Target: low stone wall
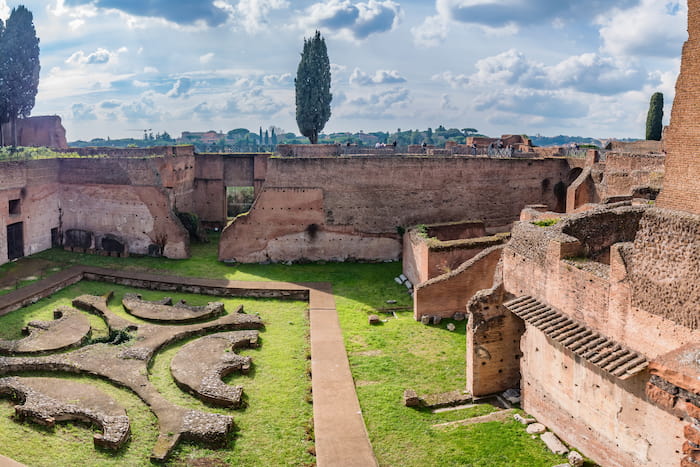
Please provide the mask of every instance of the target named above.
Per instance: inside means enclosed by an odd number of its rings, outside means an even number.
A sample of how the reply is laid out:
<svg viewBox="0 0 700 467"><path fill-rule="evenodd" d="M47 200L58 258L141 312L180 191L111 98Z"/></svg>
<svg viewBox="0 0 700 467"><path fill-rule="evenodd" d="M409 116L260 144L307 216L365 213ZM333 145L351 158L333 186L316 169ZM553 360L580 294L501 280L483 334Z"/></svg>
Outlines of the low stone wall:
<svg viewBox="0 0 700 467"><path fill-rule="evenodd" d="M466 313L466 306L470 299L480 290L490 288L493 284L493 278L501 256L503 246L496 246L484 250L453 271L434 278L415 286L414 293L414 319L420 320L422 316L434 316L442 318L451 318L457 313Z"/></svg>
<svg viewBox="0 0 700 467"><path fill-rule="evenodd" d="M320 144L313 145L307 144L279 144L276 149L277 154L283 157L296 157L300 158L309 157L331 157L340 156L342 152L342 147L338 144L328 144L330 145Z"/></svg>

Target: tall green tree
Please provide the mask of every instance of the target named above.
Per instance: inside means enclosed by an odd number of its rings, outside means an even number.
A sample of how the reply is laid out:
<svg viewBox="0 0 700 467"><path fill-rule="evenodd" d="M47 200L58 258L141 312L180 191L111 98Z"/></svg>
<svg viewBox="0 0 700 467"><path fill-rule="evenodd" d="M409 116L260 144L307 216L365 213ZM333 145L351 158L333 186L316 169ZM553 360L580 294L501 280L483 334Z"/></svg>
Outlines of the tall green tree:
<svg viewBox="0 0 700 467"><path fill-rule="evenodd" d="M11 144L15 145L17 141L16 128L16 119L29 117L35 104L35 98L38 90L40 66L39 55L39 40L36 35L32 13L21 5L12 10L0 39L0 96L3 102L1 106L4 110L0 116L0 123L10 122Z"/></svg>
<svg viewBox="0 0 700 467"><path fill-rule="evenodd" d="M650 105L647 117L646 126L646 139L651 140L660 141L662 137L663 125L663 94L660 92L655 92L650 99Z"/></svg>
<svg viewBox="0 0 700 467"><path fill-rule="evenodd" d="M326 44L318 30L311 39L305 39L302 53L295 80L296 98L296 119L301 134L309 139L312 144L316 144L320 133L329 119L331 114L330 104L333 96L330 91L331 83L331 73Z"/></svg>

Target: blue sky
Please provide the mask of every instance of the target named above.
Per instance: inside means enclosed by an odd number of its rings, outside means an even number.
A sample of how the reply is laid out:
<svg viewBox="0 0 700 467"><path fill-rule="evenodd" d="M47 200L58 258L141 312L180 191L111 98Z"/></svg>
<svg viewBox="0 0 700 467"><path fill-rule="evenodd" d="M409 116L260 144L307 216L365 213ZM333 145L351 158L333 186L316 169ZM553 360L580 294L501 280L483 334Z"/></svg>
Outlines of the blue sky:
<svg viewBox="0 0 700 467"><path fill-rule="evenodd" d="M521 133L549 135L565 134L601 137L642 137L650 95L657 90L664 93L668 121L686 28L687 7L684 0L332 0L328 1L254 0L27 0L23 4L33 11L41 48L41 81L34 114L61 114L70 140L100 137L139 137L145 127L176 136L183 131L224 130L273 126L298 133L294 116L294 78L304 37L319 29L326 39L332 66L333 113L325 131L389 131L443 126L460 128L473 127L487 134ZM7 17L15 2L0 0L0 16Z"/></svg>

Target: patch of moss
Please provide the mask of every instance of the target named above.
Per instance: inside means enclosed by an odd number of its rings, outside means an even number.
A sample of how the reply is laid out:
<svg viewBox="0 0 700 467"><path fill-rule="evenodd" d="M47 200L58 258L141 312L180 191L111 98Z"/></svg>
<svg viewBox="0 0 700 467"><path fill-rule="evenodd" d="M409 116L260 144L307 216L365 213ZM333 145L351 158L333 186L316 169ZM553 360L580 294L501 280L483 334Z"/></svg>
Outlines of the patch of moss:
<svg viewBox="0 0 700 467"><path fill-rule="evenodd" d="M560 221L559 220L558 218L554 218L550 219L544 219L537 221L530 222L534 225L542 227L548 227L556 224Z"/></svg>

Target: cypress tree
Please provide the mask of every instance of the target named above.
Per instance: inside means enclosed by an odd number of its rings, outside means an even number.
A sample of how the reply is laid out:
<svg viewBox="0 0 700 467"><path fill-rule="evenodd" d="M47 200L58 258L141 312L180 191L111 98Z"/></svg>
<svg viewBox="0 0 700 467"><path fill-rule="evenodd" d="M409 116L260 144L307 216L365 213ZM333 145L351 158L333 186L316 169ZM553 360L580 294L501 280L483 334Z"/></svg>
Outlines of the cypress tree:
<svg viewBox="0 0 700 467"><path fill-rule="evenodd" d="M39 57L39 40L36 35L32 13L22 5L12 9L11 14L6 23L4 32L0 41L0 86L2 90L0 94L3 98L5 108L7 112L6 118L11 124L11 133L12 145L16 144L16 119L29 117L35 104L35 98L38 90L40 66ZM4 114L0 120L5 120Z"/></svg>
<svg viewBox="0 0 700 467"><path fill-rule="evenodd" d="M647 117L646 126L646 139L651 140L660 141L662 137L663 123L663 94L660 92L655 92L650 99L650 105Z"/></svg>
<svg viewBox="0 0 700 467"><path fill-rule="evenodd" d="M295 79L296 99L296 119L301 134L309 139L312 144L317 144L319 134L323 129L331 114L330 104L332 99L332 94L330 93L331 81L330 63L325 42L318 30L311 39L304 39L303 50Z"/></svg>
<svg viewBox="0 0 700 467"><path fill-rule="evenodd" d="M271 133L271 142L272 146L276 147L278 143L277 136L274 128L272 128Z"/></svg>

